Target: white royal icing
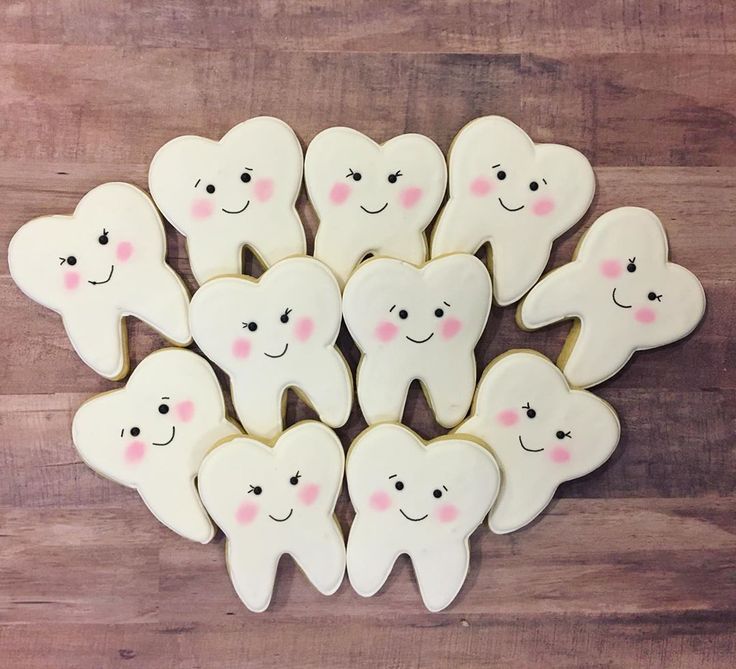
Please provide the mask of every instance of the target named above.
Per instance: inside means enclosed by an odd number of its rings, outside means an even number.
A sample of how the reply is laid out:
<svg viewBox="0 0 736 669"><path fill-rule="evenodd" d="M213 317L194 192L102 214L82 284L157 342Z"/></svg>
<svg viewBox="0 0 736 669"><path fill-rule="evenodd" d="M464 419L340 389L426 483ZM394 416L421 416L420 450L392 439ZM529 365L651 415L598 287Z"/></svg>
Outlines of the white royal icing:
<svg viewBox="0 0 736 669"><path fill-rule="evenodd" d="M212 368L203 358L188 350L162 349L151 354L137 366L124 388L103 393L88 400L78 409L73 420L72 431L74 444L85 463L102 475L128 487L135 488L156 518L179 535L204 544L213 538L215 530L199 499L194 480L204 455L222 438L240 433L227 418L221 389Z"/></svg>
<svg viewBox="0 0 736 669"><path fill-rule="evenodd" d="M174 344L187 346L191 341L188 320L188 293L180 278L165 262L166 240L162 222L152 202L142 191L127 183L107 183L93 189L82 198L71 216L56 215L37 218L23 225L12 238L7 253L12 278L28 297L60 314L70 341L81 359L99 374L110 379L122 378L128 371L127 338L122 319L130 314L148 323Z"/></svg>
<svg viewBox="0 0 736 669"><path fill-rule="evenodd" d="M351 335L363 353L357 372L357 397L367 423L401 420L410 383L418 378L439 424L451 428L464 418L471 403L476 381L475 347L487 322L491 306L491 282L483 263L472 255L454 254L428 262L421 269L397 259L379 258L369 260L352 275L344 291L344 318Z"/></svg>
<svg viewBox="0 0 736 669"><path fill-rule="evenodd" d="M347 567L350 583L357 593L365 597L373 596L383 586L399 555L407 553L412 562L424 604L431 611L441 611L453 601L466 578L469 562L469 537L489 511L499 487L499 470L491 454L480 444L462 437L448 436L426 443L410 430L399 424L386 423L366 429L353 443L347 457L347 481L350 498L356 513L348 538Z"/></svg>
<svg viewBox="0 0 736 669"><path fill-rule="evenodd" d="M535 144L523 130L507 119L499 116L488 116L473 120L461 130L451 145L449 156L450 176L449 185L450 197L440 216L432 236L432 257L454 252L474 253L486 243L490 244L489 265L492 270L495 298L498 304L506 305L516 301L537 281L548 261L553 241L582 218L592 201L595 189L594 173L586 157L571 147L554 144Z"/></svg>
<svg viewBox="0 0 736 669"><path fill-rule="evenodd" d="M328 268L314 258L298 257L281 261L265 272L258 281L243 277L219 277L202 286L193 297L190 312L193 336L203 352L230 376L234 407L247 433L273 439L282 429L282 417L286 388L294 387L316 411L322 421L333 427L339 427L347 421L352 403L352 378L347 364L335 345L341 322L341 299L339 286Z"/></svg>
<svg viewBox="0 0 736 669"><path fill-rule="evenodd" d="M170 141L158 150L152 161L149 172L149 188L156 204L176 229L187 237L187 246L192 272L200 285L214 276L242 273L242 247L248 246L264 266L269 266L286 257L306 253L305 231L294 207L302 182L302 150L298 139L292 129L281 120L270 117L256 117L235 126L219 142L196 136L181 136Z"/></svg>
<svg viewBox="0 0 736 669"><path fill-rule="evenodd" d="M333 127L320 132L308 146L305 161L305 180L309 197L320 220L315 240L315 256L329 266L343 285L354 268L368 254L388 256L419 264L426 260L427 244L423 231L429 225L444 197L447 176L444 155L432 140L420 134L408 134L395 137L381 145L359 132L346 127Z"/></svg>
<svg viewBox="0 0 736 669"><path fill-rule="evenodd" d="M498 498L489 516L489 528L499 534L515 531L528 524L548 506L559 484L588 474L606 461L612 454L619 440L620 428L616 414L608 404L585 390L571 390L562 372L550 361L540 354L527 350L507 352L492 362L485 371L478 388L471 417L457 428L457 434L470 434L489 444L501 467L502 485Z"/></svg>
<svg viewBox="0 0 736 669"><path fill-rule="evenodd" d="M291 427L271 446L249 437L241 437L225 442L213 450L203 462L199 475L199 487L203 502L215 521L227 536L226 559L229 573L236 592L248 609L255 612L264 611L270 604L279 561L283 554L291 555L312 584L324 595L333 594L341 585L345 569L345 547L340 527L334 515L335 504L341 487L344 467L344 454L339 440L328 427L309 420Z"/></svg>
<svg viewBox="0 0 736 669"><path fill-rule="evenodd" d="M705 314L705 296L701 283L688 269L668 261L668 246L664 227L653 212L638 207L622 207L603 214L584 235L577 249L574 261L551 272L539 282L520 305L516 316L522 328L539 328L563 319L576 318L580 321L572 330L558 363L573 386L591 387L615 375L637 350L649 349L673 342L692 332Z"/></svg>

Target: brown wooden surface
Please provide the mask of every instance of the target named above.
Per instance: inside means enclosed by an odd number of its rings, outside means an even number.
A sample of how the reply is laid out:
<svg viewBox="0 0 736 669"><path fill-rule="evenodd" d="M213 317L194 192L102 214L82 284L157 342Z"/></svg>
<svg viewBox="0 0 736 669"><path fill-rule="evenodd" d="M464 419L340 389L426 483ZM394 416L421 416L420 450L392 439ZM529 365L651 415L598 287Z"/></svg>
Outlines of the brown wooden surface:
<svg viewBox="0 0 736 669"><path fill-rule="evenodd" d="M733 667L736 662L736 316L736 4L730 0L578 0L339 2L135 0L4 0L0 5L0 454L0 666L7 667L423 667L536 666L627 667ZM218 137L237 122L258 114L275 114L292 125L304 144L327 125L348 124L382 141L405 131L428 133L445 151L456 131L472 118L489 113L508 115L537 139L571 143L589 156L596 169L599 191L589 214L554 250L551 267L567 261L584 228L606 209L623 205L650 206L665 222L674 258L700 276L709 300L706 319L693 336L678 344L643 354L598 391L621 413L624 439L610 462L594 474L562 487L546 515L525 530L501 538L482 530L473 535L470 575L456 603L439 615L423 610L409 563L402 560L379 596L363 601L345 583L331 599L315 593L290 560L283 560L272 606L264 615L249 614L239 602L225 572L222 537L206 547L189 543L157 524L134 492L99 477L81 463L70 442L70 417L85 397L113 386L84 366L71 351L57 316L24 298L8 276L6 244L19 225L38 214L69 212L83 193L105 180L127 180L145 188L148 161L163 142L183 132ZM478 350L479 368L509 347L529 346L556 356L568 327L523 334L509 309L495 309ZM441 433L413 388L405 421L427 438ZM161 339L140 323L129 323L134 363L161 345ZM193 288L182 239L169 227L169 260ZM364 426L356 413L340 434L346 445ZM316 219L303 197L299 204L312 241ZM353 513L344 494L337 510L346 531ZM310 414L293 401L287 411L290 422ZM353 366L358 352L344 335L340 343Z"/></svg>

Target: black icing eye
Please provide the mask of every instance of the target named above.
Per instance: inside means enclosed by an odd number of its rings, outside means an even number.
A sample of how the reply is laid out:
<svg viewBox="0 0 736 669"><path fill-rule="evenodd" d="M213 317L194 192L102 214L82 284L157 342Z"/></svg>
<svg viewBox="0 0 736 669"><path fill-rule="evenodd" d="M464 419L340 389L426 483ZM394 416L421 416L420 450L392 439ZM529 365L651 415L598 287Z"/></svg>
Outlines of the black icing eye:
<svg viewBox="0 0 736 669"><path fill-rule="evenodd" d="M400 480L395 482L395 489L399 491L403 490L404 488L404 483Z"/></svg>
<svg viewBox="0 0 736 669"><path fill-rule="evenodd" d="M248 330L252 332L256 331L258 327L256 322L250 322L248 323L244 322L243 324L243 328L247 328Z"/></svg>
<svg viewBox="0 0 736 669"><path fill-rule="evenodd" d="M403 309L399 311L399 316L402 320L408 318L408 312L405 310Z"/></svg>
<svg viewBox="0 0 736 669"><path fill-rule="evenodd" d="M505 180L507 176L507 174L504 170L500 170L496 175L499 180Z"/></svg>
<svg viewBox="0 0 736 669"><path fill-rule="evenodd" d="M662 294L659 295L652 291L648 293L648 299L651 301L661 301Z"/></svg>
<svg viewBox="0 0 736 669"><path fill-rule="evenodd" d="M626 268L628 272L632 273L636 271L637 268L635 262L635 258L631 259L629 259L628 264Z"/></svg>
<svg viewBox="0 0 736 669"><path fill-rule="evenodd" d="M210 184L206 186L206 192L210 194L214 194L216 189L214 185Z"/></svg>
<svg viewBox="0 0 736 669"><path fill-rule="evenodd" d="M402 176L402 174L399 169L396 173L389 174L388 178L388 182L393 184L397 182L398 178L398 177Z"/></svg>
<svg viewBox="0 0 736 669"><path fill-rule="evenodd" d="M131 436L136 437L140 435L140 429L137 427L132 427L130 430L130 432Z"/></svg>
<svg viewBox="0 0 736 669"><path fill-rule="evenodd" d="M251 176L248 172L244 172L240 175L240 179L243 183L247 183L250 182L252 177Z"/></svg>
<svg viewBox="0 0 736 669"><path fill-rule="evenodd" d="M67 265L68 263L70 266L74 266L77 262L77 260L75 256L71 255L66 258Z"/></svg>
<svg viewBox="0 0 736 669"><path fill-rule="evenodd" d="M289 314L293 311L289 308L287 308L284 313L280 316L280 319L281 323L285 324L289 322Z"/></svg>
<svg viewBox="0 0 736 669"><path fill-rule="evenodd" d="M362 176L360 172L355 172L351 169L349 169L349 173L345 176L348 178L352 178L356 182L361 180Z"/></svg>
<svg viewBox="0 0 736 669"><path fill-rule="evenodd" d="M434 312L435 316L438 318L440 318L444 316L444 310L440 308L437 308Z"/></svg>
<svg viewBox="0 0 736 669"><path fill-rule="evenodd" d="M103 233L98 237L98 241L100 245L105 245L109 242L109 238L108 237L109 232L104 229L103 228Z"/></svg>
<svg viewBox="0 0 736 669"><path fill-rule="evenodd" d="M559 429L556 433L556 437L561 440L565 438L571 438L571 434L568 430L567 432L560 430Z"/></svg>
<svg viewBox="0 0 736 669"><path fill-rule="evenodd" d="M528 403L520 407L525 410L526 410L526 414L528 418L533 419L536 415L536 411L532 408L531 407L529 403Z"/></svg>
<svg viewBox="0 0 736 669"><path fill-rule="evenodd" d="M301 479L301 475L298 470L297 472L294 476L290 477L289 481L291 485L296 486L299 482L300 477Z"/></svg>
<svg viewBox="0 0 736 669"><path fill-rule="evenodd" d="M538 182L534 181L532 181L531 183L530 181L529 187L531 191L536 191L538 190L539 186Z"/></svg>
<svg viewBox="0 0 736 669"><path fill-rule="evenodd" d="M433 492L433 496L438 499L442 497L442 491L439 489L435 489Z"/></svg>
<svg viewBox="0 0 736 669"><path fill-rule="evenodd" d="M158 406L158 410L160 414L167 414L169 411L169 407L167 404L163 403Z"/></svg>
<svg viewBox="0 0 736 669"><path fill-rule="evenodd" d="M261 486L253 486L251 485L249 491L248 489L248 493L252 493L256 495L260 495L263 492Z"/></svg>

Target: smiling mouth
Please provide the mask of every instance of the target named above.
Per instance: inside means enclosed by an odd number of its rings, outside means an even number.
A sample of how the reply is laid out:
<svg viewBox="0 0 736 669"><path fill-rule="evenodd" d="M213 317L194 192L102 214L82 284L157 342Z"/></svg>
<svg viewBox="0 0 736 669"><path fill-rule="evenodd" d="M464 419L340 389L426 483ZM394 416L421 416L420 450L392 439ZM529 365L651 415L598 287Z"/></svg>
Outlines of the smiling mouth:
<svg viewBox="0 0 736 669"><path fill-rule="evenodd" d="M244 206L239 210L229 210L224 208L220 209L225 213L230 214L239 214L245 211L248 207L250 203L249 199Z"/></svg>
<svg viewBox="0 0 736 669"><path fill-rule="evenodd" d="M284 522L286 521L292 516L293 512L293 507L289 512L287 516L283 518L277 518L273 516L270 514L268 514L271 519L276 522Z"/></svg>
<svg viewBox="0 0 736 669"><path fill-rule="evenodd" d="M511 208L505 205L501 198L499 196L498 200L502 207L506 210L510 212L515 212L520 210L524 208L524 204L516 208Z"/></svg>
<svg viewBox="0 0 736 669"><path fill-rule="evenodd" d="M625 305L621 303L616 300L616 288L614 288L612 292L612 299L613 301L617 306L621 308L628 309L632 307L632 305Z"/></svg>
<svg viewBox="0 0 736 669"><path fill-rule="evenodd" d="M424 343L428 341L433 337L434 333L434 332L424 339L420 340L414 339L412 337L406 336L407 337L405 338L414 343L420 344Z"/></svg>
<svg viewBox="0 0 736 669"><path fill-rule="evenodd" d="M380 213L386 209L388 205L387 201L380 209L376 210L370 210L361 205L360 206L361 209L365 212L369 214L376 214Z"/></svg>
<svg viewBox="0 0 736 669"><path fill-rule="evenodd" d="M518 435L518 439L522 449L528 452L540 452L544 450L544 448L536 449L527 448L524 444L522 440L521 435Z"/></svg>
<svg viewBox="0 0 736 669"><path fill-rule="evenodd" d="M110 271L108 277L103 281L88 281L89 284L94 285L102 285L107 283L111 280L114 270L115 265L111 265Z"/></svg>
<svg viewBox="0 0 736 669"><path fill-rule="evenodd" d="M172 426L172 431L171 436L169 440L165 442L152 442L152 445L157 446L165 446L171 443L173 440L175 436L175 426Z"/></svg>
<svg viewBox="0 0 736 669"><path fill-rule="evenodd" d="M409 516L401 509L399 509L401 514L407 519L413 522L418 522L423 520L427 518L429 514L425 514L424 516L418 518L414 518Z"/></svg>
<svg viewBox="0 0 736 669"><path fill-rule="evenodd" d="M270 358L275 359L282 357L285 355L288 349L289 344L287 342L282 352L280 354L276 355L272 355L268 353L264 352L264 355Z"/></svg>

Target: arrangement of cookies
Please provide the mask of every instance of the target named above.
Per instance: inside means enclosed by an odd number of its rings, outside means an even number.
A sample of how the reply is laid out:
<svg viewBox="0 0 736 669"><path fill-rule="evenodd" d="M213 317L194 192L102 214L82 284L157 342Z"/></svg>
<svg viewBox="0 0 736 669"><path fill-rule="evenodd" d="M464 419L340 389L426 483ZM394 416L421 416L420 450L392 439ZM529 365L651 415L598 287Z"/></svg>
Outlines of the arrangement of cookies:
<svg viewBox="0 0 736 669"><path fill-rule="evenodd" d="M484 520L494 534L518 531L545 510L559 484L592 472L609 458L619 442L620 424L615 409L587 389L615 376L637 350L663 346L691 333L705 313L705 293L696 276L669 260L665 230L654 212L627 206L604 213L585 233L571 261L543 276L554 240L581 220L593 200L596 179L588 159L570 146L534 143L522 129L503 117L489 116L470 121L453 140L448 159L429 137L409 133L379 144L355 130L337 126L317 134L304 154L291 127L272 117L251 118L217 141L195 136L176 137L158 150L149 168L150 195L126 183L106 183L85 194L72 215L46 216L23 224L9 243L11 277L28 297L60 314L70 342L84 363L106 379L121 380L129 373L125 316L143 319L172 344L141 360L124 387L88 399L73 416L72 439L84 462L100 474L137 491L156 519L184 538L207 544L219 526L226 536L226 561L234 588L248 610L262 611L269 607L280 557L289 553L319 593L334 594L346 574L356 593L369 598L380 590L400 554L410 555L424 605L433 612L447 608L461 589L469 568L469 536ZM534 350L510 350L492 361L478 381L474 351L496 302L501 307L517 303L518 327L531 330L570 318L573 326L556 364ZM427 443L401 423L409 385L418 379L435 420L450 433ZM199 288L192 297L166 260L166 238L160 212L186 239L189 261ZM306 255L305 229L294 206L303 181L319 219L313 258ZM285 391L292 388L321 419L284 427ZM368 426L345 451L333 429L346 424L352 408L355 399ZM362 354L355 379L335 342L343 320ZM346 541L333 512L344 479L356 515ZM210 362L187 348L194 340L204 355L228 375L238 424L227 415L222 391ZM266 270L258 279L242 275L243 247L249 248ZM430 244L424 232L437 216ZM475 256L487 246L487 265Z"/></svg>

